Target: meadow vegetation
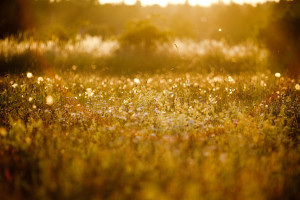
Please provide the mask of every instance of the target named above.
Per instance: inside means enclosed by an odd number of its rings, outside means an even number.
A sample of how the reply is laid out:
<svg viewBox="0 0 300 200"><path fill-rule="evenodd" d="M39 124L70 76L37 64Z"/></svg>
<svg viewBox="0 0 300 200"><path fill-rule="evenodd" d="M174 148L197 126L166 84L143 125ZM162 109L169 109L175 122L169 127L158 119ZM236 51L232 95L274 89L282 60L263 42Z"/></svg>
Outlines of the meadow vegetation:
<svg viewBox="0 0 300 200"><path fill-rule="evenodd" d="M268 70L275 72L285 70L274 67L270 67L269 60L269 52L264 48L259 47L257 43L249 40L235 45L231 45L224 40L219 41L215 40L205 40L198 42L187 39L174 38L167 33L150 26L144 30L135 29L125 33L119 38L105 40L100 37L94 36L78 37L74 40L62 41L54 39L43 42L30 39L20 41L16 38L11 37L0 41L0 74L4 75L8 73L14 74L25 73L29 71L41 74L45 74L57 72L73 71L71 66L75 65L76 70L85 73L89 73L123 75L128 75L140 73L163 73L171 71L174 72L190 72L209 73L215 71L218 73L240 73L244 71L253 72L264 72ZM147 32L146 37L141 32ZM132 41L131 38L139 38ZM150 32L153 28L154 32Z"/></svg>
<svg viewBox="0 0 300 200"><path fill-rule="evenodd" d="M51 199L84 199L88 198L111 199L267 199L299 199L299 179L300 171L299 160L300 84L299 79L291 79L278 74L263 73L226 76L211 74L182 74L140 75L136 77L94 76L84 76L79 73L73 72L49 77L38 77L34 74L10 75L1 78L1 100L0 179L2 199L10 198Z"/></svg>
<svg viewBox="0 0 300 200"><path fill-rule="evenodd" d="M161 7L155 6L143 7L138 3L132 6L120 5L100 5L94 0L51 1L47 0L2 0L0 7L0 78L0 199L143 199L147 200L166 199L172 200L181 199L195 200L202 199L300 199L300 151L299 147L300 119L299 38L300 1L284 1L261 4L256 6L231 4L217 4L207 8L184 5Z"/></svg>

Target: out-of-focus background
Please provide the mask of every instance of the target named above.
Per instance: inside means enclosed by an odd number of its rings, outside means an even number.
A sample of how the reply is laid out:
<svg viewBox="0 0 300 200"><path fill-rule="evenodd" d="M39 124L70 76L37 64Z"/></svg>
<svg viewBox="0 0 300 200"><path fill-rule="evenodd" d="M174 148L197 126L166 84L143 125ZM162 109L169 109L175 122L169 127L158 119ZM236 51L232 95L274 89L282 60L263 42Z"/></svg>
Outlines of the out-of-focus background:
<svg viewBox="0 0 300 200"><path fill-rule="evenodd" d="M74 0L2 0L0 4L0 74L25 72L29 70L40 73L63 70L75 70L85 72L115 73L129 74L127 73L176 71L215 72L238 73L245 70L250 71L263 71L267 70L285 72L295 75L299 73L300 65L300 2L283 0L279 1L248 1L244 3L217 1L159 1L120 1Z"/></svg>

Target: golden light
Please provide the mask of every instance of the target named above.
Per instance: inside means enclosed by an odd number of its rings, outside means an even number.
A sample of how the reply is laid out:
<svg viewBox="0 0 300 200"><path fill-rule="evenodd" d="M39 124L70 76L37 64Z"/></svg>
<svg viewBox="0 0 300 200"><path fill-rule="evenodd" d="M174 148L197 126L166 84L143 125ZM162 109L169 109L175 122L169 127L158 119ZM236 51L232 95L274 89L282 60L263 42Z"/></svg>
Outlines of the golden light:
<svg viewBox="0 0 300 200"><path fill-rule="evenodd" d="M192 6L208 6L221 2L225 4L228 4L232 2L234 3L241 4L245 3L254 5L259 3L263 3L267 1L274 1L279 2L279 0L187 0L188 4ZM140 0L142 6L159 5L163 7L167 6L169 4L183 4L187 1L185 0ZM100 0L98 1L102 4L112 3L110 4L119 4L124 3L128 5L133 5L138 1L136 0Z"/></svg>
<svg viewBox="0 0 300 200"><path fill-rule="evenodd" d="M86 95L87 93L88 97L92 97L94 94L93 90L91 88L87 88L86 91Z"/></svg>
<svg viewBox="0 0 300 200"><path fill-rule="evenodd" d="M138 78L134 78L134 83L139 84L140 84L140 80Z"/></svg>
<svg viewBox="0 0 300 200"><path fill-rule="evenodd" d="M54 100L52 96L50 95L49 94L46 98L46 104L50 106L54 103Z"/></svg>
<svg viewBox="0 0 300 200"><path fill-rule="evenodd" d="M154 4L159 5L163 7L167 6L167 5L169 1L170 0L142 0L141 2L142 6L156 5Z"/></svg>
<svg viewBox="0 0 300 200"><path fill-rule="evenodd" d="M279 78L281 75L280 73L275 73L275 77Z"/></svg>
<svg viewBox="0 0 300 200"><path fill-rule="evenodd" d="M136 4L136 0L124 0L124 3L127 5L132 5Z"/></svg>
<svg viewBox="0 0 300 200"><path fill-rule="evenodd" d="M29 78L29 79L33 77L33 74L31 72L27 72L27 78Z"/></svg>

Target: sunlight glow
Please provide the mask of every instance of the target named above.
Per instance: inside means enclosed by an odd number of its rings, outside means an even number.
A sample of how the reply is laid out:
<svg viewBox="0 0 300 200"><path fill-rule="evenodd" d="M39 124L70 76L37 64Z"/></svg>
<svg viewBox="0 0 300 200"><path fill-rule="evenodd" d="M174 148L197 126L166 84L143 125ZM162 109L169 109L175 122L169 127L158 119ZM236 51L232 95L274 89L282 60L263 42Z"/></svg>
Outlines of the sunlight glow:
<svg viewBox="0 0 300 200"><path fill-rule="evenodd" d="M118 4L122 3L122 0L99 0L100 3L103 4L111 3L112 4Z"/></svg>
<svg viewBox="0 0 300 200"><path fill-rule="evenodd" d="M50 95L49 94L46 98L46 104L50 106L54 103L54 100L52 96Z"/></svg>
<svg viewBox="0 0 300 200"><path fill-rule="evenodd" d="M232 2L234 3L241 4L245 3L255 5L259 3L263 3L269 1L274 1L279 2L279 0L187 0L188 4L192 6L209 6L216 3L221 2L225 4L228 4ZM142 6L159 5L163 7L167 6L169 4L183 4L187 1L185 0L140 0ZM128 5L133 5L138 1L136 0L100 0L98 1L102 4L112 3L110 4L117 4L124 3Z"/></svg>
<svg viewBox="0 0 300 200"><path fill-rule="evenodd" d="M124 3L127 5L132 5L136 4L136 0L124 0Z"/></svg>
<svg viewBox="0 0 300 200"><path fill-rule="evenodd" d="M34 75L30 72L27 72L27 78L32 78L33 76Z"/></svg>

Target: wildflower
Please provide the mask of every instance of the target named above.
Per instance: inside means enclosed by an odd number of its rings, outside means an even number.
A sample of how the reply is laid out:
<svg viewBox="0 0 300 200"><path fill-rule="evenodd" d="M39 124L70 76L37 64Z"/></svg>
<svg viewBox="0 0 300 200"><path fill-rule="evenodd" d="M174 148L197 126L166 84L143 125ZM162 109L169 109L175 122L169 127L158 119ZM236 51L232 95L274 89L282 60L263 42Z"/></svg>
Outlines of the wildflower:
<svg viewBox="0 0 300 200"><path fill-rule="evenodd" d="M277 72L276 74L275 72L275 77L279 78L280 76L281 78L281 74Z"/></svg>
<svg viewBox="0 0 300 200"><path fill-rule="evenodd" d="M93 96L94 94L93 90L91 88L87 88L86 91L86 93L88 96L89 97Z"/></svg>
<svg viewBox="0 0 300 200"><path fill-rule="evenodd" d="M300 85L298 84L296 84L295 87L296 90L300 90Z"/></svg>
<svg viewBox="0 0 300 200"><path fill-rule="evenodd" d="M228 82L235 83L235 80L230 76L228 76Z"/></svg>
<svg viewBox="0 0 300 200"><path fill-rule="evenodd" d="M57 74L55 74L55 79L59 81L61 80L61 77Z"/></svg>
<svg viewBox="0 0 300 200"><path fill-rule="evenodd" d="M140 84L140 80L138 78L134 78L134 83L139 84Z"/></svg>
<svg viewBox="0 0 300 200"><path fill-rule="evenodd" d="M37 83L39 84L44 81L43 77L38 77L38 79Z"/></svg>
<svg viewBox="0 0 300 200"><path fill-rule="evenodd" d="M15 83L11 86L14 88L15 88L19 85L16 83Z"/></svg>
<svg viewBox="0 0 300 200"><path fill-rule="evenodd" d="M27 78L29 78L29 79L33 77L33 74L31 72L27 72Z"/></svg>
<svg viewBox="0 0 300 200"><path fill-rule="evenodd" d="M29 97L28 101L30 102L34 99L32 97Z"/></svg>
<svg viewBox="0 0 300 200"><path fill-rule="evenodd" d="M54 103L54 100L52 96L50 95L49 94L46 98L46 104L50 106Z"/></svg>
<svg viewBox="0 0 300 200"><path fill-rule="evenodd" d="M150 78L147 80L147 84L151 83L153 80L154 79Z"/></svg>

